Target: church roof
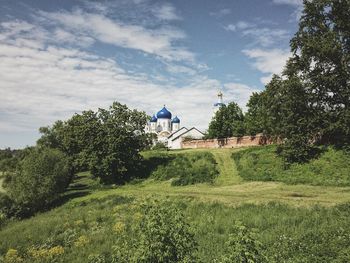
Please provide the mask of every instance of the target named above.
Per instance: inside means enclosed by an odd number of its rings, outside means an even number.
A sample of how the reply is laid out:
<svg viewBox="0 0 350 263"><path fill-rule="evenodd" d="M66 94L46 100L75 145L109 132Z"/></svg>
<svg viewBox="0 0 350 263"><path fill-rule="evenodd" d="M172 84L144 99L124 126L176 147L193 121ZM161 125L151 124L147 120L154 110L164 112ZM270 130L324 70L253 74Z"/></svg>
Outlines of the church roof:
<svg viewBox="0 0 350 263"><path fill-rule="evenodd" d="M171 112L167 110L165 106L164 105L163 109L160 110L157 114L157 118L167 119L171 119L172 117L172 116Z"/></svg>
<svg viewBox="0 0 350 263"><path fill-rule="evenodd" d="M180 119L176 116L175 117L172 121L172 123L180 123Z"/></svg>
<svg viewBox="0 0 350 263"><path fill-rule="evenodd" d="M150 120L150 122L157 122L157 119L155 115L154 114Z"/></svg>

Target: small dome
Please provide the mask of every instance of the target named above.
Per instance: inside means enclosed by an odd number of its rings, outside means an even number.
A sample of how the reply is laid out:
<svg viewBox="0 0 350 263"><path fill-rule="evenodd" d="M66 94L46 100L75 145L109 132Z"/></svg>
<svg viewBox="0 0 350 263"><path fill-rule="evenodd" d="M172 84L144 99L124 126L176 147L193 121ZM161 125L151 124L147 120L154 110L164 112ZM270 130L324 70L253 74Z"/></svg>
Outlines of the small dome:
<svg viewBox="0 0 350 263"><path fill-rule="evenodd" d="M172 121L172 123L180 123L180 119L176 116Z"/></svg>
<svg viewBox="0 0 350 263"><path fill-rule="evenodd" d="M170 119L172 118L172 116L171 112L168 111L165 106L164 106L162 110L160 110L157 114L157 118Z"/></svg>
<svg viewBox="0 0 350 263"><path fill-rule="evenodd" d="M157 122L157 119L155 115L153 115L153 116L150 120L150 122Z"/></svg>
<svg viewBox="0 0 350 263"><path fill-rule="evenodd" d="M215 103L214 106L217 107L217 106L222 107L220 106L225 106L225 104L223 103Z"/></svg>

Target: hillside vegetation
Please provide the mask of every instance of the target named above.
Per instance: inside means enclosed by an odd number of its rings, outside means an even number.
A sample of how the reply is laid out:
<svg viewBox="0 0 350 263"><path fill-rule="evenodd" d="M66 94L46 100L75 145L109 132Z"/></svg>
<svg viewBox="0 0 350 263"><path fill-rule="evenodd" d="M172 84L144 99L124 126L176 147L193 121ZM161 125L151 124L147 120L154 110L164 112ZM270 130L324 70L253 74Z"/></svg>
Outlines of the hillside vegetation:
<svg viewBox="0 0 350 263"><path fill-rule="evenodd" d="M29 219L4 222L0 234L0 254L5 262L136 262L162 262L163 252L169 249L183 249L184 258L170 262L222 262L235 256L237 251L257 251L253 256L272 262L349 262L350 226L348 219L350 215L350 187L342 187L293 185L271 182L243 182L234 178L242 176L242 170L237 171L235 163L231 156L240 156L241 161L252 153L263 155L269 153L267 160L273 159L274 146L260 148L240 149L188 150L171 152L159 151L143 153L146 161L144 173L150 177L121 186L102 186L88 173L82 173L77 176L54 210L41 213ZM212 182L173 187L172 182L184 174L190 176L188 172L181 173L185 169L177 169L177 177L156 178L155 173L168 172L179 164L187 165L192 162L207 163L209 159L209 166L221 172ZM153 236L154 230L172 236L170 243L158 242ZM249 248L237 242L237 236L248 240L253 247ZM260 165L261 162L241 162L245 169ZM339 156L343 156L343 152L330 149L324 155ZM336 162L334 168L331 161L328 170L339 170ZM171 235L175 233L184 233L184 239L176 235ZM301 165L301 169L305 169L313 163ZM325 157L321 156L316 162L322 162ZM151 243L156 247L149 251ZM169 164L169 170L163 170Z"/></svg>
<svg viewBox="0 0 350 263"><path fill-rule="evenodd" d="M198 248L193 250L194 257L200 262L211 262L215 259L220 259L226 252L229 234L233 232L237 220L241 221L250 229L256 229L256 239L262 243L263 253L269 258L269 262L338 262L348 254L350 226L348 222L350 211L348 206L339 206L327 209L319 207L307 208L294 208L276 203L271 203L264 205L243 205L235 208L216 203L202 203L188 198L184 199L174 198L163 199L160 204L167 207L173 206L184 214L184 218L191 230ZM137 251L135 240L140 234L139 223L148 216L142 206L146 203L159 198L152 195L141 198L130 197L123 195L115 195L100 199L90 199L83 201L76 200L54 210L20 222L11 223L1 231L0 240L0 254L19 258L16 262L108 262L123 255L127 258L130 253ZM129 262L121 260L115 262ZM158 207L159 211L164 208Z"/></svg>
<svg viewBox="0 0 350 263"><path fill-rule="evenodd" d="M232 156L236 163L239 174L244 180L251 181L274 181L283 182L289 184L305 184L331 186L350 186L350 154L343 150L337 150L331 147L324 149L322 153L316 158L311 160L307 163L298 164L297 162L286 167L281 157L276 154L276 146L265 146L267 147L251 148L234 153Z"/></svg>
<svg viewBox="0 0 350 263"><path fill-rule="evenodd" d="M216 162L213 156L210 152L203 152L187 154L171 154L173 155L166 154L159 152L160 156L165 160L167 160L166 163L159 165L151 174L152 178L159 180L167 180L172 179L172 185L187 185L199 183L213 183L215 179L219 174Z"/></svg>

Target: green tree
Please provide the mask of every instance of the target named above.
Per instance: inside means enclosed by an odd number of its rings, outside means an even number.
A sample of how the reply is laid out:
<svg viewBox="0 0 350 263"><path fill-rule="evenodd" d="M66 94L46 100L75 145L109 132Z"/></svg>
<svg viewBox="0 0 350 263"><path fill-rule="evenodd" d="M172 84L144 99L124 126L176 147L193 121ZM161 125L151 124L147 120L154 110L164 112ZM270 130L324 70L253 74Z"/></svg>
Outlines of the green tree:
<svg viewBox="0 0 350 263"><path fill-rule="evenodd" d="M130 108L115 101L109 109L99 109L95 112L91 110L76 114L71 118L64 122L58 121L51 127L45 127L40 129L42 136L38 141L39 146L47 146L57 148L64 152L69 158L70 163L75 171L90 170L94 176L98 177L105 183L126 181L131 178L133 172L138 166L142 158L139 152L151 143L150 137L144 133L144 128L147 120L147 116L144 112L128 109Z"/></svg>
<svg viewBox="0 0 350 263"><path fill-rule="evenodd" d="M209 125L208 132L208 138L225 138L235 136L239 137L244 135L245 133L244 120L244 116L242 110L236 103L232 102L226 106L222 106L216 113Z"/></svg>
<svg viewBox="0 0 350 263"><path fill-rule="evenodd" d="M60 193L64 191L70 182L71 176L66 156L61 152L59 150L47 148L33 148L24 158L19 164L15 173L11 174L9 182L6 184L6 188L8 196L19 209L20 215L29 215L35 212L49 207L53 202L59 198Z"/></svg>
<svg viewBox="0 0 350 263"><path fill-rule="evenodd" d="M307 95L308 103L311 107L312 117L309 121L312 126L312 134L315 139L323 143L329 143L341 145L349 145L350 139L350 65L350 2L347 0L314 0L312 1L304 1L304 11L299 23L299 28L291 42L291 47L293 55L287 65L285 74L288 78L298 76L301 80Z"/></svg>

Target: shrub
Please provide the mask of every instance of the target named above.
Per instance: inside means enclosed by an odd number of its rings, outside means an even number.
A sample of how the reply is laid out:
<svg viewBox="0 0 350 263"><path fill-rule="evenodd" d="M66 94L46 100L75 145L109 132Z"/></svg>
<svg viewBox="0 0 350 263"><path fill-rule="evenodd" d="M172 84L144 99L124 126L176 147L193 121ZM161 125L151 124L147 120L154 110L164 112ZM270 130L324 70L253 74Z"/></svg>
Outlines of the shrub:
<svg viewBox="0 0 350 263"><path fill-rule="evenodd" d="M140 230L139 243L136 254L139 262L191 262L196 262L195 254L197 249L197 244L191 231L189 226L186 222L183 213L177 208L175 204L166 201L160 202L155 201L155 202L145 205L145 215L141 221L139 227Z"/></svg>
<svg viewBox="0 0 350 263"><path fill-rule="evenodd" d="M258 241L256 237L257 237L256 233L250 230L246 227L240 222L236 222L234 226L233 233L229 237L229 239L226 244L227 246L225 254L221 258L220 262L225 263L235 262L250 263L261 263L268 262L267 258L264 254L262 244Z"/></svg>
<svg viewBox="0 0 350 263"><path fill-rule="evenodd" d="M165 144L161 142L157 142L152 148L152 150L166 150L168 149L166 145Z"/></svg>
<svg viewBox="0 0 350 263"><path fill-rule="evenodd" d="M7 191L10 199L14 201L15 205L21 206L21 215L27 215L47 207L57 200L60 193L64 191L70 182L71 176L67 159L63 153L57 150L47 148L41 149L36 148L27 155L20 164L16 172L11 175L10 181L7 186Z"/></svg>
<svg viewBox="0 0 350 263"><path fill-rule="evenodd" d="M174 178L171 185L185 185L208 182L208 183L212 183L219 173L216 167L216 161L211 153L196 153L194 154L179 154L175 156L173 160L168 163L164 165L160 165L152 174L153 177L160 180L168 180Z"/></svg>

